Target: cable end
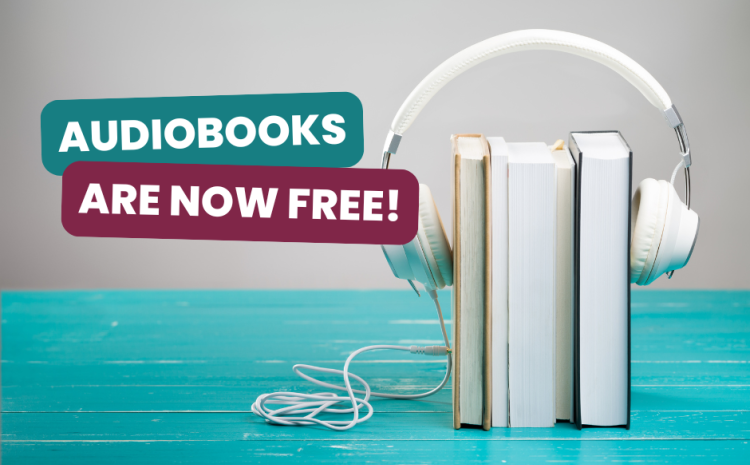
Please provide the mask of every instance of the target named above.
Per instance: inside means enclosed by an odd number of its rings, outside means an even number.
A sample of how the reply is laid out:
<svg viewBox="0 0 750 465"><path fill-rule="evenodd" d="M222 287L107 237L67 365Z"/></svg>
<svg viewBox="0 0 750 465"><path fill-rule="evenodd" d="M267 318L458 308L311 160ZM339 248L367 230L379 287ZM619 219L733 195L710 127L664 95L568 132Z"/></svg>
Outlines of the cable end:
<svg viewBox="0 0 750 465"><path fill-rule="evenodd" d="M427 346L423 347L413 345L409 347L412 354L419 354L431 356L443 356L447 355L450 351L447 347L443 346Z"/></svg>

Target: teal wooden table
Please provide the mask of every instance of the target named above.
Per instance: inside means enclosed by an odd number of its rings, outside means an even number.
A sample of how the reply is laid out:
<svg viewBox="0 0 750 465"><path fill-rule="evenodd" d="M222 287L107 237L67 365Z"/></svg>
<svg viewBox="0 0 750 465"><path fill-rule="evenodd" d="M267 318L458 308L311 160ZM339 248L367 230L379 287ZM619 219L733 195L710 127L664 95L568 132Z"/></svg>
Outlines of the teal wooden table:
<svg viewBox="0 0 750 465"><path fill-rule="evenodd" d="M298 292L242 291L91 291L85 292L2 292L2 459L5 464L54 463L288 463L311 462L336 463L546 463L551 462L750 463L750 292L632 292L632 429L576 429L568 424L535 429L452 430L450 388L424 401L374 400L375 417L350 431L339 433L317 428L272 427L250 412L250 405L260 393L282 390L317 391L290 370L296 362L340 368L349 352L369 344L440 344L441 335L430 299L418 299L409 291L312 291ZM397 352L372 352L354 361L352 371L366 378L374 390L419 391L440 382L444 361ZM449 293L441 295L443 308L449 309Z"/></svg>

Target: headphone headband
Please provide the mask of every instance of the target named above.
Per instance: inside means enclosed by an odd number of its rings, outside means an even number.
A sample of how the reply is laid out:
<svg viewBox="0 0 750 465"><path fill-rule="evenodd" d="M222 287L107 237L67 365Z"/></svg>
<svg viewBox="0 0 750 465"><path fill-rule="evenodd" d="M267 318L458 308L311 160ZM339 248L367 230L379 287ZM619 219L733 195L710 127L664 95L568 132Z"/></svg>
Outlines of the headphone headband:
<svg viewBox="0 0 750 465"><path fill-rule="evenodd" d="M601 42L582 36L566 32L550 30L522 30L499 35L476 44L456 54L437 67L417 85L400 108L393 121L384 149L382 164L383 168L387 168L391 154L395 154L402 136L429 101L440 89L453 79L474 66L492 58L509 53L531 50L550 50L566 52L594 60L607 66L621 75L639 90L654 106L663 111L668 124L675 129L686 173L691 164L689 143L683 122L665 90L643 67L621 52Z"/></svg>

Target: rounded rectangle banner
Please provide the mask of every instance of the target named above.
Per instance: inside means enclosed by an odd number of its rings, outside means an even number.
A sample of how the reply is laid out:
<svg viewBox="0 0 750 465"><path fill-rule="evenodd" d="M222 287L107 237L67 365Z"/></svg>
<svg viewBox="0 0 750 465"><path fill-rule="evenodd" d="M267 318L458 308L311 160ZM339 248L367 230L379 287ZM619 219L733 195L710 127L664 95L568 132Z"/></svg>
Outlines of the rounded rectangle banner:
<svg viewBox="0 0 750 465"><path fill-rule="evenodd" d="M63 174L62 203L62 225L73 236L178 239L376 244L404 244L417 236L419 197L419 183L410 172L401 170L256 166L181 165L105 162L76 162L68 167Z"/></svg>
<svg viewBox="0 0 750 465"><path fill-rule="evenodd" d="M189 164L353 167L361 158L364 152L362 103L355 95L345 92L276 94L81 100L60 100L47 103L41 114L42 161L48 172L61 176L68 165L77 161L103 161Z"/></svg>

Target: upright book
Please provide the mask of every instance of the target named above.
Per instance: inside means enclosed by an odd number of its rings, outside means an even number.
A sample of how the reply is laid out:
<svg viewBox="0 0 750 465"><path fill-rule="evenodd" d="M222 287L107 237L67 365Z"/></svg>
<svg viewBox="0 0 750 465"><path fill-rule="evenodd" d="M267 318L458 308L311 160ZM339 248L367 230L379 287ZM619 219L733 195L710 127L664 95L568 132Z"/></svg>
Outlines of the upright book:
<svg viewBox="0 0 750 465"><path fill-rule="evenodd" d="M502 137L487 137L491 154L491 184L492 250L491 254L492 290L491 370L492 374L492 427L509 427L508 420L508 275L509 271L508 262L508 160L509 156L508 145Z"/></svg>
<svg viewBox="0 0 750 465"><path fill-rule="evenodd" d="M508 209L509 271L508 275L509 323L509 406L511 427L549 427L555 424L555 294L556 166L548 146L543 143L508 143Z"/></svg>
<svg viewBox="0 0 750 465"><path fill-rule="evenodd" d="M556 398L555 403L557 420L574 421L574 347L573 339L574 279L575 269L574 265L575 195L575 161L561 139L551 149L557 172L557 180L556 263L556 281L555 285L556 301L555 326L555 356L556 360L555 379Z"/></svg>
<svg viewBox="0 0 750 465"><path fill-rule="evenodd" d="M630 426L630 278L629 274L630 240L630 202L632 175L632 152L618 131L571 133L569 141L570 150L576 162L577 174L577 192L575 260L575 420L579 429L585 426Z"/></svg>
<svg viewBox="0 0 750 465"><path fill-rule="evenodd" d="M492 301L491 270L491 174L488 142L481 134L453 135L451 139L454 158L454 229L453 233L454 273L453 302L453 410L454 426L457 430L463 425L476 425L488 430L491 426L492 399L491 348L491 305Z"/></svg>

